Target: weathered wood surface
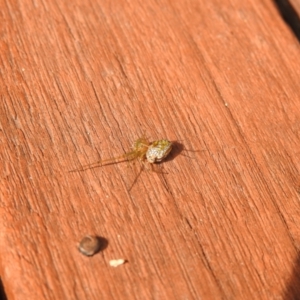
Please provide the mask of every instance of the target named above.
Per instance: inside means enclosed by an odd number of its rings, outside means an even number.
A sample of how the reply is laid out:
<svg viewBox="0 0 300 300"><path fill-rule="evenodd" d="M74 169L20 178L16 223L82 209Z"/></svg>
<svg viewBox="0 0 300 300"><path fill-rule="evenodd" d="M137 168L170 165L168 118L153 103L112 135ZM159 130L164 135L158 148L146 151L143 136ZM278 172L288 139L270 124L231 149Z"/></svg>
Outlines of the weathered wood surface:
<svg viewBox="0 0 300 300"><path fill-rule="evenodd" d="M6 295L9 299L296 299L300 293L300 178L299 174L300 86L300 51L299 42L271 0L234 1L98 1L8 1L0 0L1 32L0 64L1 96L1 148L0 273ZM124 152L144 131L153 140L165 137L178 143L168 160L162 165L164 173L142 172L125 164L112 165L79 173L67 173L70 169ZM85 234L95 234L108 239L107 248L89 259L78 252L77 245ZM129 262L117 268L109 267L109 259L125 258Z"/></svg>

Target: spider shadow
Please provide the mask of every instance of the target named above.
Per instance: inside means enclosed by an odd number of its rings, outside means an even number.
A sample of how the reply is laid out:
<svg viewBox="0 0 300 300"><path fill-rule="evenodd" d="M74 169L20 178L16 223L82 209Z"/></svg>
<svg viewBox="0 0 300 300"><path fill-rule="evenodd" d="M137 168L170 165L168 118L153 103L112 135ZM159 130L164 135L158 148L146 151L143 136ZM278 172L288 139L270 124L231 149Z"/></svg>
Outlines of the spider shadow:
<svg viewBox="0 0 300 300"><path fill-rule="evenodd" d="M287 300L295 300L300 299L300 253L298 253L298 256L295 262L293 267L293 271L285 290L284 294L282 298L282 299Z"/></svg>
<svg viewBox="0 0 300 300"><path fill-rule="evenodd" d="M166 159L162 160L164 161L157 164L164 164L162 163L174 160L177 156L182 155L191 159L195 159L194 158L188 155L182 153L185 152L189 152L196 153L204 151L202 150L194 150L186 149L184 145L178 141L171 141L173 146L172 149L172 150L169 155L168 155Z"/></svg>
<svg viewBox="0 0 300 300"><path fill-rule="evenodd" d="M2 280L0 277L0 300L6 300L8 299L6 295Z"/></svg>
<svg viewBox="0 0 300 300"><path fill-rule="evenodd" d="M281 16L286 23L291 29L298 40L299 42L300 40L300 20L299 15L293 5L290 2L292 1L284 0L273 0L273 1L277 8Z"/></svg>

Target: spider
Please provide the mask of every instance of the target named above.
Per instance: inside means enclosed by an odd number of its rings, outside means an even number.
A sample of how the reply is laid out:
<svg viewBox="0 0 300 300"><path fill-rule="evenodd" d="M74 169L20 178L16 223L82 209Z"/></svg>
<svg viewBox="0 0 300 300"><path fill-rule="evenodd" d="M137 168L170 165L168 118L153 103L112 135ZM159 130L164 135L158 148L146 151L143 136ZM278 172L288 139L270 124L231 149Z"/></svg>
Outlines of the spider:
<svg viewBox="0 0 300 300"><path fill-rule="evenodd" d="M98 161L98 162L83 166L80 168L69 171L70 172L85 171L85 170L103 166L116 163L127 161L131 161L138 160L144 163L145 161L151 164L163 161L168 155L172 149L172 143L166 139L157 140L151 143L144 137L140 137L134 142L131 150L120 156Z"/></svg>

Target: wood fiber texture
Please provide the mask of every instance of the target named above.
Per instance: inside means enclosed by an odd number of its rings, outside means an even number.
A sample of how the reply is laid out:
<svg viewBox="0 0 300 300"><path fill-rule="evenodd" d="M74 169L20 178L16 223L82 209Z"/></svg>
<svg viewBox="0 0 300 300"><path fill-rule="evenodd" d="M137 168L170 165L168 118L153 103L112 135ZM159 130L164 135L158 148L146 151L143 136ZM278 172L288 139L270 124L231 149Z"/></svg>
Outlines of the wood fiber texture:
<svg viewBox="0 0 300 300"><path fill-rule="evenodd" d="M7 299L299 299L300 291L300 152L299 148L300 126L300 52L299 41L272 0L150 1L132 0L15 1L0 0L0 80L1 98L0 115L1 161L0 210L0 276ZM98 160L124 154L143 133L152 141L164 138L174 141L174 148L169 157L153 173L139 164L118 163L81 172L67 172ZM101 236L107 245L99 253L91 257L83 256L76 248L85 235ZM125 259L126 263L113 269L108 262L114 259Z"/></svg>

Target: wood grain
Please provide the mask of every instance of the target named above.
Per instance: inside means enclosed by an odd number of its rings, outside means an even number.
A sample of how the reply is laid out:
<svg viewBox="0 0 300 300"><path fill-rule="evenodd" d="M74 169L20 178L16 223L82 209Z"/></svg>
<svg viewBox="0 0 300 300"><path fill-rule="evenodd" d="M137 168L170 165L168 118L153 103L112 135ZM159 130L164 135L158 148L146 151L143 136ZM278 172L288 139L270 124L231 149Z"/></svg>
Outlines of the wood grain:
<svg viewBox="0 0 300 300"><path fill-rule="evenodd" d="M229 1L138 1L82 1L5 1L0 2L1 17L0 64L1 111L0 128L1 145L0 274L7 299L296 299L300 293L299 232L300 216L299 138L300 122L299 80L300 74L300 51L299 42L271 0ZM140 172L140 165L115 164L78 173L68 173L71 169L125 152L143 132L152 140L167 138L176 143L169 159L159 166L164 172ZM84 235L97 235L108 241L105 249L92 257L85 257L76 248ZM113 269L108 263L113 259L127 259L126 264Z"/></svg>

